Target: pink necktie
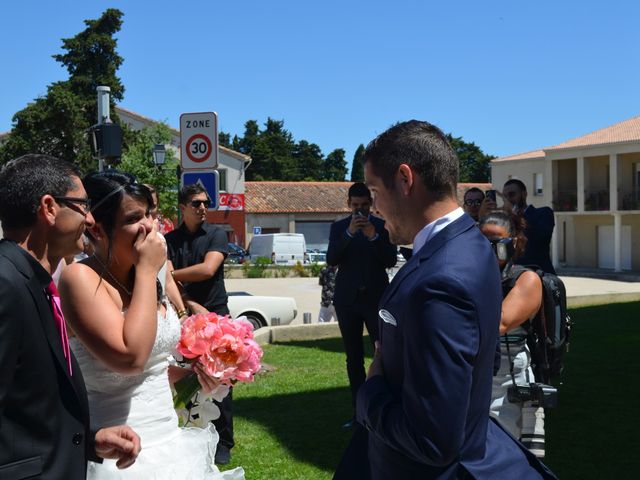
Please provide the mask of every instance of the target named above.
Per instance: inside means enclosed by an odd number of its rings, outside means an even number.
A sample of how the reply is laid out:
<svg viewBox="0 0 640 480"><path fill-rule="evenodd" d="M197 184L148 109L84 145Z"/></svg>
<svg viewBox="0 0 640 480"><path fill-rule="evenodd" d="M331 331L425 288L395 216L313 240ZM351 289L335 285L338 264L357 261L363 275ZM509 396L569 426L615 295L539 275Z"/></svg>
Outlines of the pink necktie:
<svg viewBox="0 0 640 480"><path fill-rule="evenodd" d="M56 326L60 334L61 342L65 358L67 360L67 364L70 376L72 375L71 356L65 320L62 312L60 296L55 284L52 280L51 283L47 286L46 291L49 296L50 304L51 302L53 316L56 323Z"/></svg>

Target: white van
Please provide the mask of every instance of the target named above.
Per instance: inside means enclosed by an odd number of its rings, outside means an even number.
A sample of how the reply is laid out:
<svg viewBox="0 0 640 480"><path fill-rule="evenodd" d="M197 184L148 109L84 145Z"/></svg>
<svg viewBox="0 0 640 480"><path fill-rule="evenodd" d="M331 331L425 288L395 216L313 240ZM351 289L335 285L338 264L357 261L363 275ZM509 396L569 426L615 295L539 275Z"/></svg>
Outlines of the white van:
<svg viewBox="0 0 640 480"><path fill-rule="evenodd" d="M294 265L298 262L303 263L305 259L306 245L304 234L284 233L278 233L274 234L266 234L254 235L249 246L249 258L253 262L260 257L265 257L271 260L272 263L283 265Z"/></svg>

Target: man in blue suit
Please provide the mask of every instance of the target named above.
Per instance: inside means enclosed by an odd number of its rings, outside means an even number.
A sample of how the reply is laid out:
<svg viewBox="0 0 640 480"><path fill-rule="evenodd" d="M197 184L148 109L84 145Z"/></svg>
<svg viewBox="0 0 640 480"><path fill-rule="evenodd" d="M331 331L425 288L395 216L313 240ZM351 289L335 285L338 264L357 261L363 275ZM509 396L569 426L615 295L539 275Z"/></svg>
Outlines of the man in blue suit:
<svg viewBox="0 0 640 480"><path fill-rule="evenodd" d="M527 243L523 253L516 262L521 265L536 265L546 272L554 274L556 273L550 258L550 244L555 224L553 210L549 207L536 208L527 204L527 190L525 184L517 179L510 179L503 185L503 197L511 204L513 211L524 218L526 223L524 234L527 238Z"/></svg>
<svg viewBox="0 0 640 480"><path fill-rule="evenodd" d="M352 211L352 215L332 223L326 263L339 267L336 278L333 302L345 348L347 369L354 407L357 392L365 379L363 340L363 325L366 325L372 343L378 339L377 316L378 301L389 282L386 268L394 266L397 260L396 247L389 242L388 234L384 227L384 221L370 214L371 194L368 188L362 182L356 182L349 188L347 204ZM353 420L349 420L344 426L351 426Z"/></svg>
<svg viewBox="0 0 640 480"><path fill-rule="evenodd" d="M383 215L392 244L414 244L414 254L396 275L382 297L379 307L379 342L366 380L357 395L357 420L368 429L368 464L373 479L523 479L556 478L531 453L488 417L495 349L501 312L500 276L492 249L471 218L458 207L456 199L458 160L442 132L431 124L414 120L395 125L371 142L364 153L366 182L373 195L373 210Z"/></svg>

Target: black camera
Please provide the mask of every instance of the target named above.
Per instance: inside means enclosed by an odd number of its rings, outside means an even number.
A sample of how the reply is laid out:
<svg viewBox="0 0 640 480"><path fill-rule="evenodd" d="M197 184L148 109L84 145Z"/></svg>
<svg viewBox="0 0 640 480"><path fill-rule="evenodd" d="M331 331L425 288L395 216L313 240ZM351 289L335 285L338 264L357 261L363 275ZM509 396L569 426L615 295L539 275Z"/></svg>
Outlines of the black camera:
<svg viewBox="0 0 640 480"><path fill-rule="evenodd" d="M505 237L507 238L491 239L490 242L498 259L502 261L509 261L515 253L515 248L513 244L513 239L509 237Z"/></svg>
<svg viewBox="0 0 640 480"><path fill-rule="evenodd" d="M558 393L556 388L550 385L539 383L530 383L527 385L512 385L507 388L507 398L510 403L537 402L540 407L547 408L553 408L557 407L558 401Z"/></svg>
<svg viewBox="0 0 640 480"><path fill-rule="evenodd" d="M492 189L488 190L487 190L485 194L486 197L494 202L496 202L496 190Z"/></svg>
<svg viewBox="0 0 640 480"><path fill-rule="evenodd" d="M357 209L354 211L354 215L357 217L365 217L365 215L362 209Z"/></svg>

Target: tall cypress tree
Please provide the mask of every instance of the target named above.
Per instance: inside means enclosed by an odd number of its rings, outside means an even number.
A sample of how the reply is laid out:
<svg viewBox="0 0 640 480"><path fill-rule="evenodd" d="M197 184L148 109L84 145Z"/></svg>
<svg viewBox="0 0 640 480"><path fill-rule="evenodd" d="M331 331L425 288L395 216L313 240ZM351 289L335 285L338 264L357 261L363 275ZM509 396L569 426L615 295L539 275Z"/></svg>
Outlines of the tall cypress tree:
<svg viewBox="0 0 640 480"><path fill-rule="evenodd" d="M95 169L97 164L91 155L87 135L88 128L97 122L96 87L100 85L110 86L111 92L112 113L115 100L123 100L124 88L116 73L123 60L116 52L117 42L114 36L121 28L123 13L116 9L108 9L97 20L85 20L86 29L75 36L62 41L63 54L52 55L54 59L66 67L69 74L68 80L55 82L48 86L46 95L39 98L14 115L11 134L8 140L0 149L0 163L27 153L41 153L53 155L74 162L84 170ZM112 120L119 121L113 113Z"/></svg>
<svg viewBox="0 0 640 480"><path fill-rule="evenodd" d="M364 181L364 170L362 162L362 158L365 150L365 146L361 143L356 150L354 156L351 169L351 175L350 180L353 182L360 182Z"/></svg>

